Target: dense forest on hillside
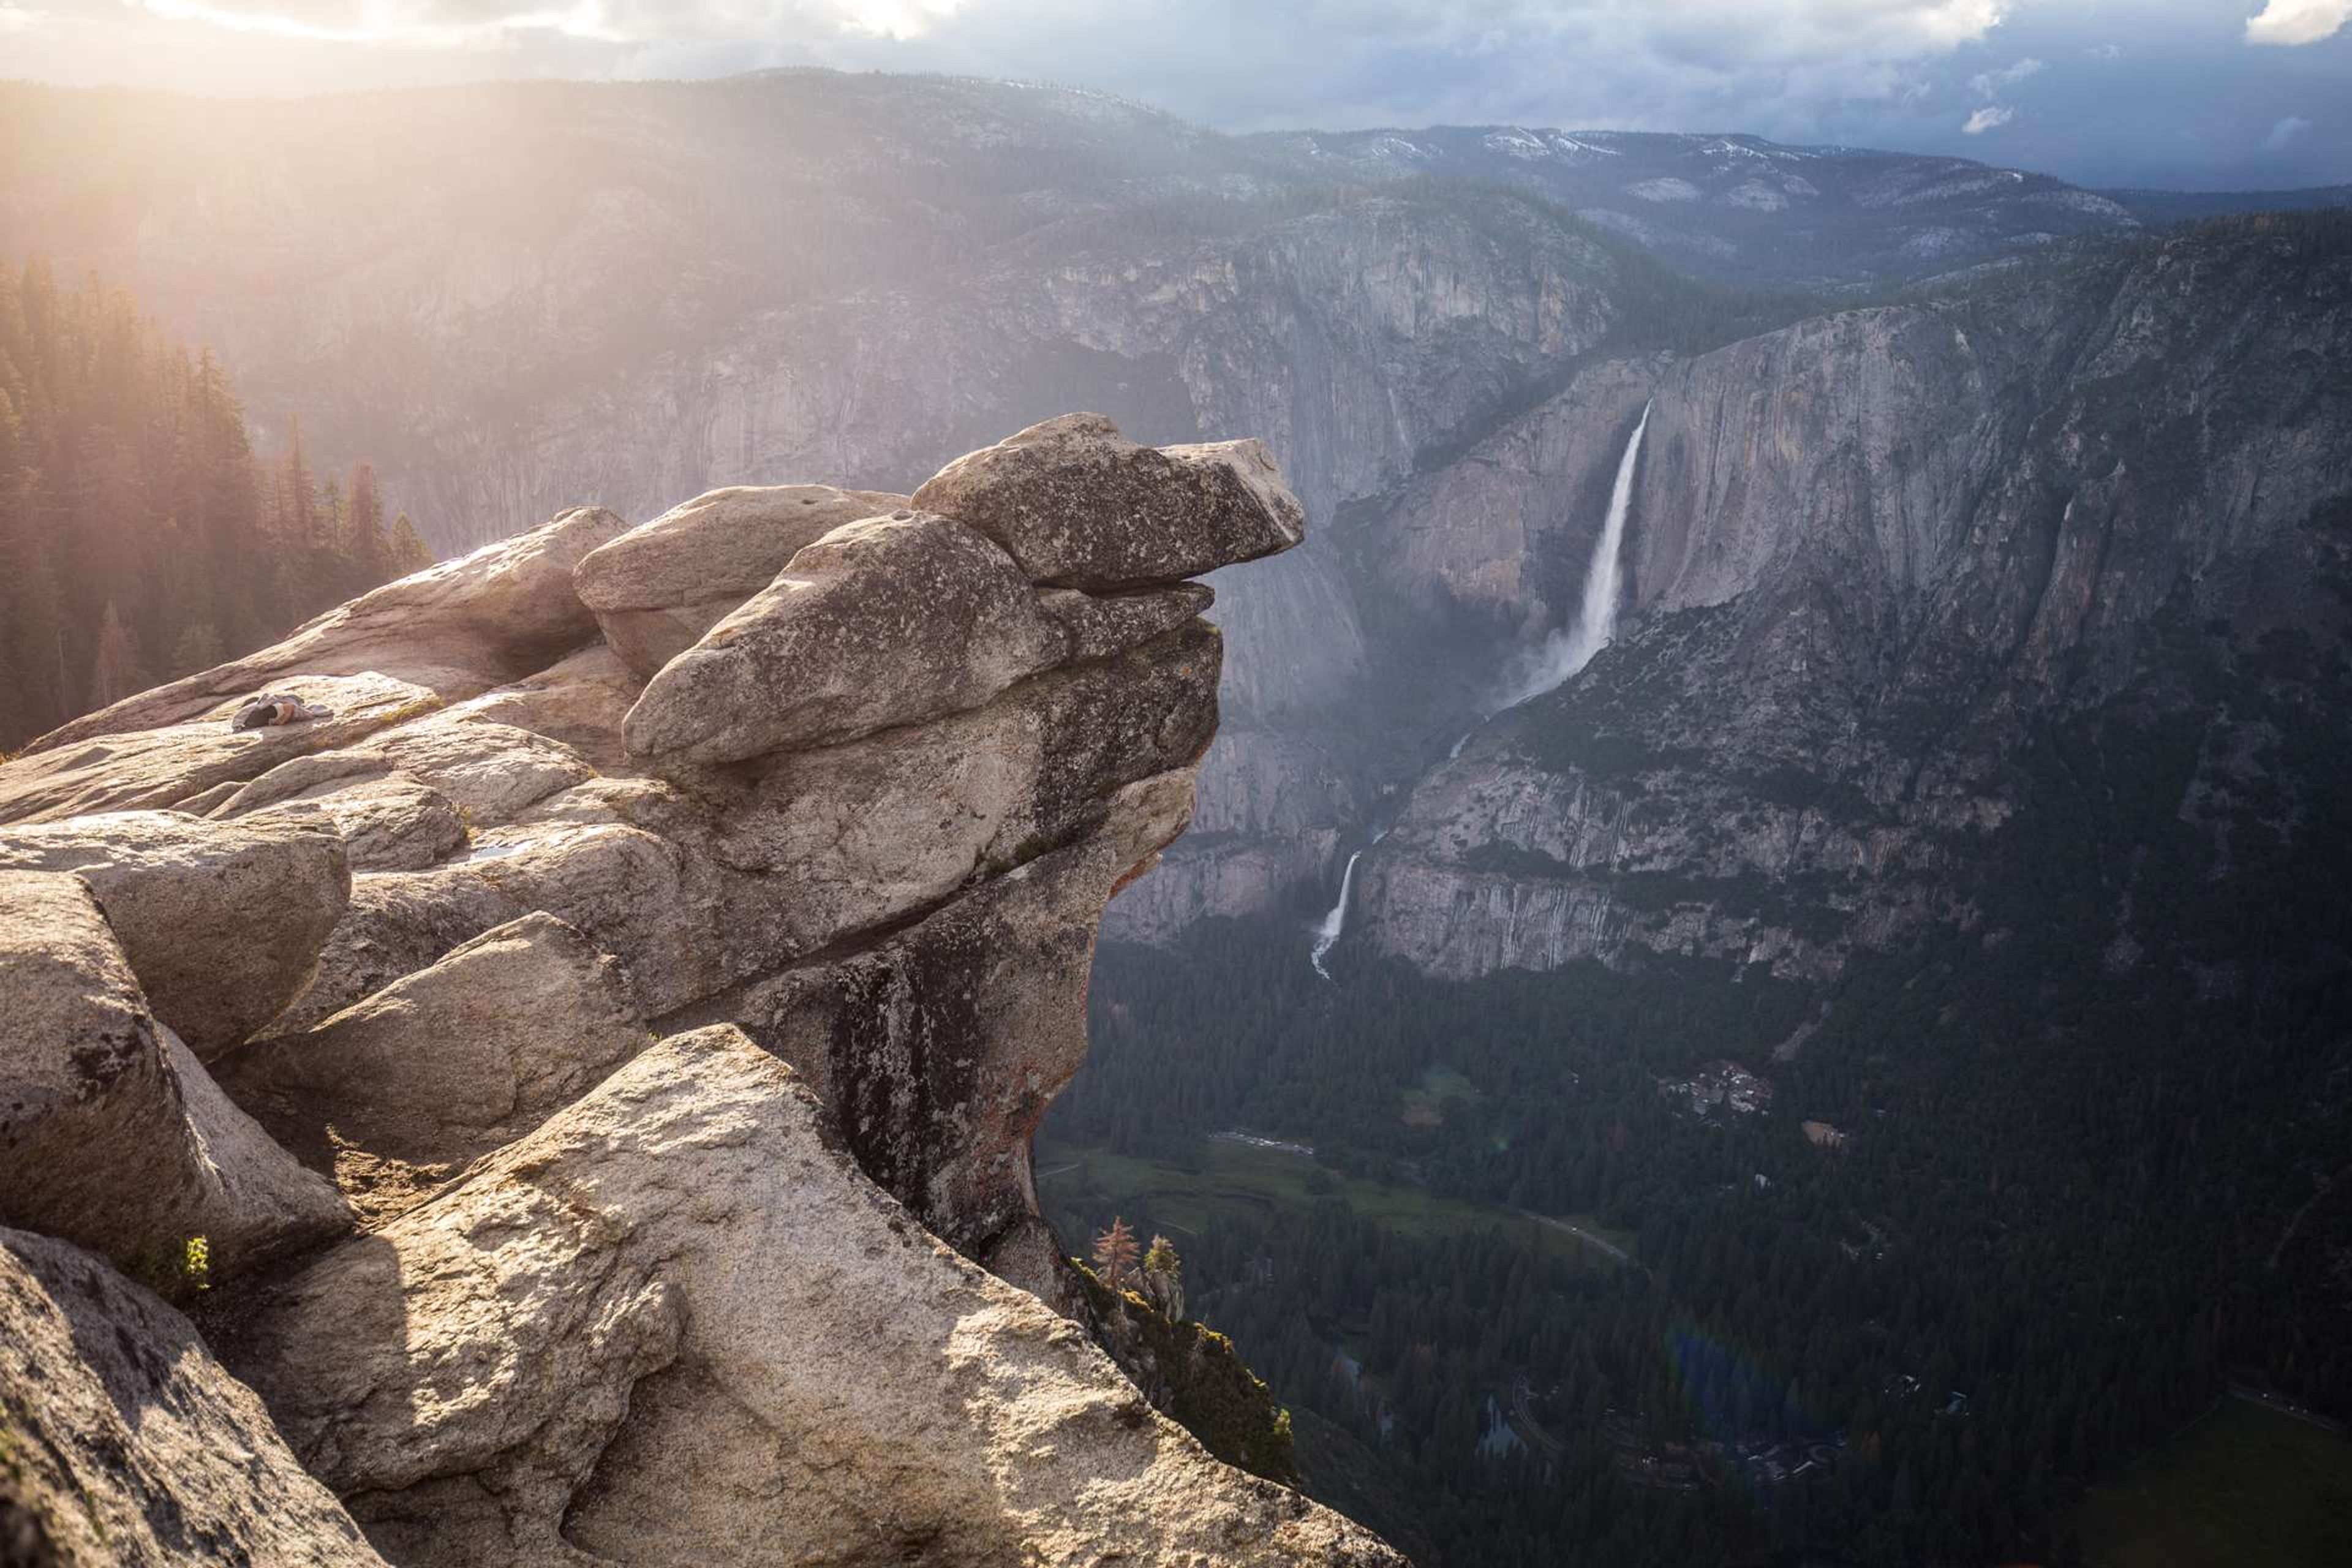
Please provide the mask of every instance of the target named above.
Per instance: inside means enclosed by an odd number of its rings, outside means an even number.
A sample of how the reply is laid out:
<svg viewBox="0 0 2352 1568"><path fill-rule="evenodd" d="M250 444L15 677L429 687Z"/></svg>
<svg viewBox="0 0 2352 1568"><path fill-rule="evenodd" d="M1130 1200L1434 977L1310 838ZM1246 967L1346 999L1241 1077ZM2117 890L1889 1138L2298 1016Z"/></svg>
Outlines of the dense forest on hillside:
<svg viewBox="0 0 2352 1568"><path fill-rule="evenodd" d="M38 258L0 280L0 751L142 689L249 650L364 589L429 564L432 555L404 515L391 519L373 469L362 462L344 479L314 474L297 430L274 461L257 458L234 387L216 359L170 341L129 294L93 279L64 288Z"/></svg>
<svg viewBox="0 0 2352 1568"><path fill-rule="evenodd" d="M2289 630L2251 633L2167 614L2147 674L2125 692L2042 726L2012 760L2023 810L1961 855L1951 878L1976 922L1856 959L1833 984L1800 986L1757 966L1668 958L1444 984L1340 948L1328 984L1309 968L1303 924L1209 921L1173 953L1107 944L1097 967L1090 1060L1048 1121L1040 1182L1057 1225L1177 1226L1196 1310L1375 1477L1437 1563L1557 1563L1572 1543L1610 1542L1612 1562L2069 1563L2074 1499L2242 1385L2352 1417L2352 916L2336 892L2352 868L2351 648ZM1301 1196L1268 1193L1213 1169L1230 1131L1312 1145ZM1633 1261L1599 1274L1550 1258L1515 1210L1572 1217L1627 1239ZM2341 590L2352 595L2352 505L2318 519ZM1415 1205L1481 1205L1492 1223L1398 1227ZM1117 1191L1095 1151L1164 1163ZM2260 744L2260 770L2214 767L2239 726ZM1224 1196L1208 1219L1160 1199L1188 1187ZM1332 1485L1331 1451L1304 1445L1309 1480ZM1727 1060L1769 1085L1734 1104Z"/></svg>

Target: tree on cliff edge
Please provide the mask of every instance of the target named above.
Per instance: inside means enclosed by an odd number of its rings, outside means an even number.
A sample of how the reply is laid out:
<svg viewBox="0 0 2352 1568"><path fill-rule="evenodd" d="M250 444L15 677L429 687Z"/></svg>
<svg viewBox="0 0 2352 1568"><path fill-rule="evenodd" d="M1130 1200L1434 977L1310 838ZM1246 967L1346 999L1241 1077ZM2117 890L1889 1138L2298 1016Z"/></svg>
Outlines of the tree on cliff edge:
<svg viewBox="0 0 2352 1568"><path fill-rule="evenodd" d="M1094 1258L1108 1286L1115 1292L1124 1289L1134 1272L1139 1253L1137 1238L1121 1217L1115 1216L1112 1226L1095 1238Z"/></svg>

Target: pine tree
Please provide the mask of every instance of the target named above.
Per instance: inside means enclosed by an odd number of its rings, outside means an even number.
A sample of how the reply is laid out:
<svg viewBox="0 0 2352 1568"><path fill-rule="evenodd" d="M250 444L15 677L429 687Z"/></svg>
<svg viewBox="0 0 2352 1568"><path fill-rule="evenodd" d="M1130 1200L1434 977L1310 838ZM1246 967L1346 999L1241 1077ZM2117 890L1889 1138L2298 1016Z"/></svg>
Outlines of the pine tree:
<svg viewBox="0 0 2352 1568"><path fill-rule="evenodd" d="M1107 1284L1115 1291L1124 1289L1136 1266L1139 1249L1135 1236L1121 1217L1115 1216L1112 1226L1095 1238L1094 1258Z"/></svg>
<svg viewBox="0 0 2352 1568"><path fill-rule="evenodd" d="M396 578L412 574L433 565L436 558L404 511L398 515L391 532L389 578Z"/></svg>
<svg viewBox="0 0 2352 1568"><path fill-rule="evenodd" d="M211 621L228 648L257 646L281 621L268 605L264 585L275 579L258 528L261 508L259 480L240 406L217 360L207 350L199 355L194 375L180 475L181 503L198 557L204 603L192 606L192 616Z"/></svg>
<svg viewBox="0 0 2352 1568"><path fill-rule="evenodd" d="M344 595L348 597L394 576L391 541L387 534L381 487L374 468L362 461L351 473L344 536L341 546L346 566Z"/></svg>
<svg viewBox="0 0 2352 1568"><path fill-rule="evenodd" d="M185 626L175 640L169 661L169 675L173 678L206 669L225 661L226 654L217 630L210 621L196 621Z"/></svg>
<svg viewBox="0 0 2352 1568"><path fill-rule="evenodd" d="M298 623L339 601L331 539L298 421L275 476L271 530L277 536L284 596L281 618Z"/></svg>
<svg viewBox="0 0 2352 1568"><path fill-rule="evenodd" d="M73 717L82 703L115 700L158 674L187 672L263 644L299 620L432 558L405 520L386 538L382 483L364 464L353 470L351 491L316 482L299 431L277 463L257 464L238 402L218 361L167 342L128 294L92 279L64 291L38 258L0 279L0 749L12 747Z"/></svg>
<svg viewBox="0 0 2352 1568"><path fill-rule="evenodd" d="M103 609L88 689L89 707L102 708L142 690L148 684L141 669L139 658L115 604L110 601Z"/></svg>

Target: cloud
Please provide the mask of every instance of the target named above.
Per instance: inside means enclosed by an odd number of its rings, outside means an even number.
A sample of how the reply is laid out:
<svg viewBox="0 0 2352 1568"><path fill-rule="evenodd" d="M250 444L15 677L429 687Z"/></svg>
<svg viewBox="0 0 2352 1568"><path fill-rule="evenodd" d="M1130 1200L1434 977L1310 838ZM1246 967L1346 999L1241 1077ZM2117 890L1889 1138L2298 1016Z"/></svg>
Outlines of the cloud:
<svg viewBox="0 0 2352 1568"><path fill-rule="evenodd" d="M248 34L307 40L437 47L539 34L657 47L722 43L748 52L867 38L902 43L929 37L951 19L969 20L963 39L1024 37L1050 46L1076 36L1100 36L1131 45L1133 59L1150 59L1159 39L1181 34L1223 42L1226 70L1235 76L1232 40L1249 39L1255 59L1265 47L1310 46L1336 58L1361 57L1408 43L1461 58L1506 58L1515 51L1591 43L1592 64L1605 64L1604 49L1724 74L1820 69L1842 62L1867 81L1873 68L1949 51L1982 39L2007 16L2017 0L1654 0L1646 5L1622 0L1298 0L1273 9L1232 0L127 0L126 10Z"/></svg>
<svg viewBox="0 0 2352 1568"><path fill-rule="evenodd" d="M2308 119L2298 116L2287 116L2276 121L2263 144L2267 151L2283 151L2292 142L2312 128L2313 122Z"/></svg>
<svg viewBox="0 0 2352 1568"><path fill-rule="evenodd" d="M688 41L737 41L759 38L823 40L844 37L907 41L919 37L963 7L967 0L545 0L536 5L509 0L135 0L140 8L164 21L199 24L226 31L308 42L426 49L509 47L537 34L629 48Z"/></svg>
<svg viewBox="0 0 2352 1568"><path fill-rule="evenodd" d="M1969 86L1978 96L1990 99L1997 95L2000 90L2021 82L2046 69L2045 62L2039 58L2028 57L2021 58L2010 66L1997 70L1978 73L1970 79Z"/></svg>
<svg viewBox="0 0 2352 1568"><path fill-rule="evenodd" d="M2263 11L2245 23L2244 37L2248 44L2294 47L2315 43L2335 35L2352 18L2352 0L2267 0Z"/></svg>
<svg viewBox="0 0 2352 1568"><path fill-rule="evenodd" d="M1752 132L1778 140L1975 154L1997 128L2003 160L2090 184L2226 187L2352 182L2352 51L2342 33L2315 48L2240 47L2248 37L2333 27L2352 0L0 0L0 76L166 88L231 96L538 78L690 79L787 65L1009 77L1105 89L1223 132L1477 124ZM2312 121L2278 149L2263 145L2282 114Z"/></svg>

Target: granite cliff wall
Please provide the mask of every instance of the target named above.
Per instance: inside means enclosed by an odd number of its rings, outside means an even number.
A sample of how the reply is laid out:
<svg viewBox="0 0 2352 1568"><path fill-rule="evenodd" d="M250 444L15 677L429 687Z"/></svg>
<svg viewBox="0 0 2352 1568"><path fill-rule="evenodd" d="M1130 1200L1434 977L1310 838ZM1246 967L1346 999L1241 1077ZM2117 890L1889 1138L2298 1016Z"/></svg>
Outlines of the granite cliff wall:
<svg viewBox="0 0 2352 1568"><path fill-rule="evenodd" d="M1697 357L1599 364L1446 472L1408 488L1382 523L1396 592L1497 619L1522 604L1535 626L1567 617L1600 514L1589 496L1643 401L1652 407L1627 542L1624 635L1567 687L1494 719L1454 758L1430 756L1359 877L1357 935L1372 949L1451 976L1662 951L1767 963L1792 976L1832 973L1855 943L1880 943L1927 921L1969 922L1954 868L1970 866L2039 787L2017 763L2046 729L2126 703L2139 726L2192 721L2206 730L2203 777L2181 809L2263 775L2284 798L2329 782L2264 772L2273 735L2248 715L2298 688L2285 649L2334 647L2345 628L2343 511L2352 490L2352 407L2326 364L2352 349L2352 268L2327 226L2258 219L2000 286L1814 319Z"/></svg>

